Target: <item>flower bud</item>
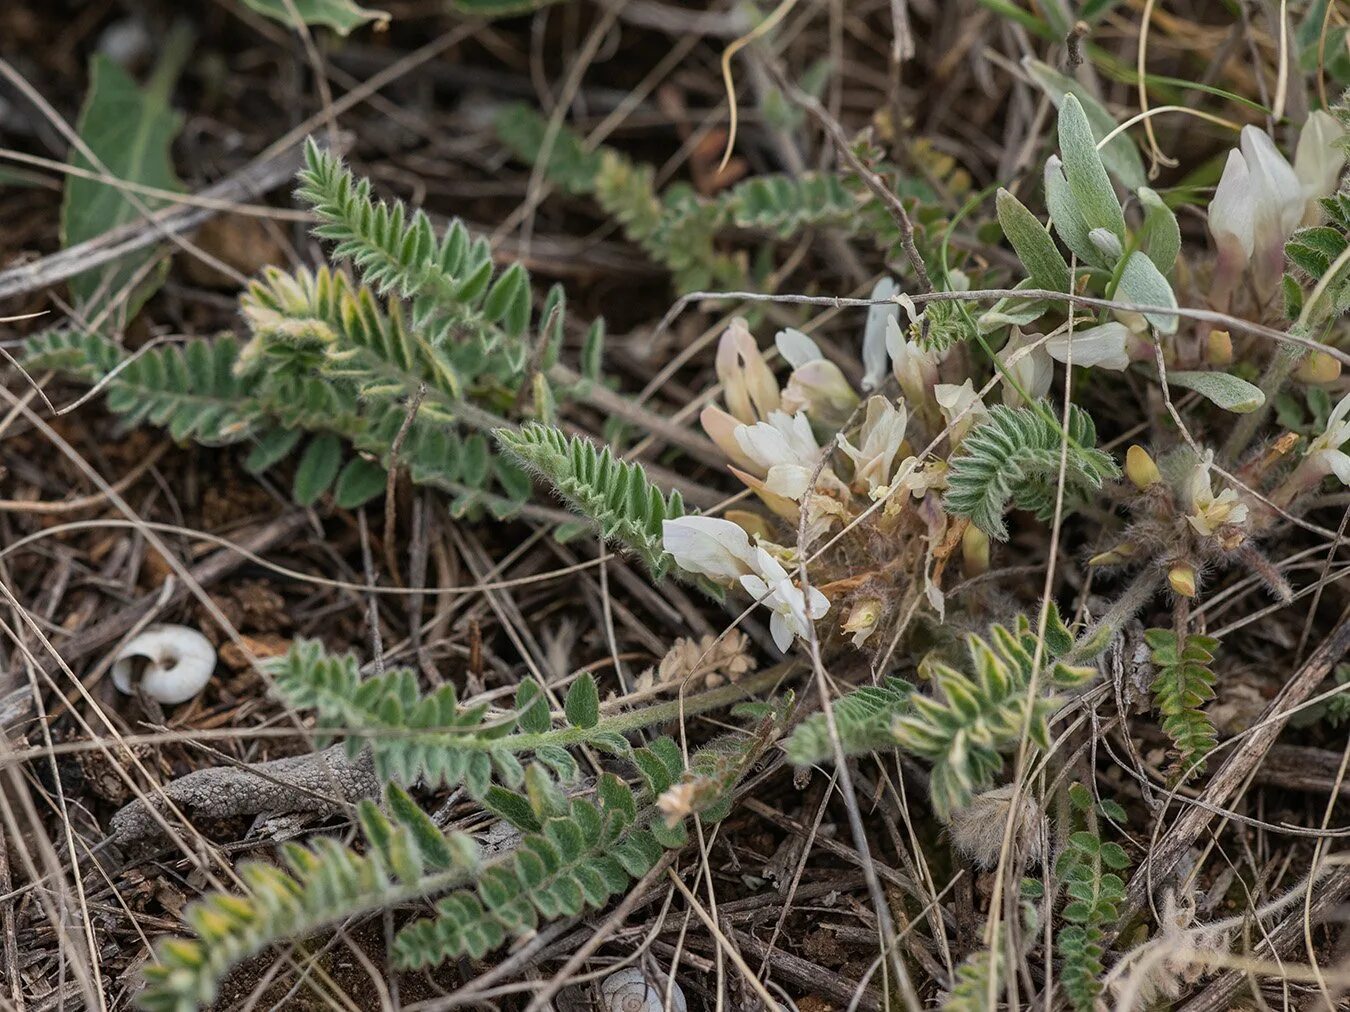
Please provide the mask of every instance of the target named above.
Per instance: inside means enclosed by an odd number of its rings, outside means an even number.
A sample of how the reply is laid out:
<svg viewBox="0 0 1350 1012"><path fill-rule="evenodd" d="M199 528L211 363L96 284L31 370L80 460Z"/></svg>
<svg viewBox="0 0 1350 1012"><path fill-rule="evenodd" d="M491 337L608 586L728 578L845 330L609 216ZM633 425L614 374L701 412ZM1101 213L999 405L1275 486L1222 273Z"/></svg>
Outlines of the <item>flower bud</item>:
<svg viewBox="0 0 1350 1012"><path fill-rule="evenodd" d="M1302 383L1318 385L1328 384L1339 378L1342 368L1340 361L1325 352L1315 351L1302 360L1295 371L1295 378Z"/></svg>
<svg viewBox="0 0 1350 1012"><path fill-rule="evenodd" d="M1126 456L1125 472L1130 481L1141 491L1148 489L1162 480L1158 467L1152 458L1144 448L1135 444L1129 447Z"/></svg>
<svg viewBox="0 0 1350 1012"><path fill-rule="evenodd" d="M990 541L988 535L974 524L969 524L962 536L962 553L963 571L967 577L979 576L990 569Z"/></svg>
<svg viewBox="0 0 1350 1012"><path fill-rule="evenodd" d="M1092 557L1088 562L1089 567L1121 565L1132 559L1138 553L1138 546L1130 542L1124 542Z"/></svg>
<svg viewBox="0 0 1350 1012"><path fill-rule="evenodd" d="M1230 333L1225 330L1213 330L1206 336L1205 361L1209 364L1215 366L1223 366L1229 364L1233 361L1233 345Z"/></svg>
<svg viewBox="0 0 1350 1012"><path fill-rule="evenodd" d="M1180 596L1190 598L1195 597L1197 592L1197 574L1195 568L1187 563L1177 563L1170 568L1168 574L1168 581L1173 591Z"/></svg>
<svg viewBox="0 0 1350 1012"><path fill-rule="evenodd" d="M862 647L875 631L883 611L883 602L879 599L871 598L861 601L853 606L841 627L843 631L852 635L854 647Z"/></svg>

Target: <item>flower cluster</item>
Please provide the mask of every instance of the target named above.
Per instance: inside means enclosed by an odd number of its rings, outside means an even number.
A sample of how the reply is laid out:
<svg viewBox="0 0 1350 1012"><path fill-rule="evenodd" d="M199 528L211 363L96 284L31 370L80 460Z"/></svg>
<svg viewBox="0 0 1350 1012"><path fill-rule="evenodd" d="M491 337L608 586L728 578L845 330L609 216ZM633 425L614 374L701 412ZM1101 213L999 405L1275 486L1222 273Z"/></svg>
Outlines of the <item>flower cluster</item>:
<svg viewBox="0 0 1350 1012"><path fill-rule="evenodd" d="M837 603L839 628L860 647L919 594L939 616L945 606L939 580L957 546L966 573L982 572L989 564L988 538L979 530L949 516L942 503L951 455L990 414L970 377L943 375L958 364L922 342L924 316L887 278L876 286L860 349L864 373L859 390L808 334L787 327L776 334L775 351L790 370L783 384L743 320L735 319L721 336L714 361L722 400L703 407L701 426L727 458L729 470L761 501L783 531L775 536L773 519L737 510L722 518L695 516L665 522L663 546L682 571L746 593L770 611L773 639L785 650ZM1005 398L1043 398L1049 390L1055 361L1113 369L1125 369L1132 332L1124 323L1113 322L1035 337L1016 332L1000 356L1008 377ZM794 581L801 554L830 535L829 550L811 557L807 582Z"/></svg>

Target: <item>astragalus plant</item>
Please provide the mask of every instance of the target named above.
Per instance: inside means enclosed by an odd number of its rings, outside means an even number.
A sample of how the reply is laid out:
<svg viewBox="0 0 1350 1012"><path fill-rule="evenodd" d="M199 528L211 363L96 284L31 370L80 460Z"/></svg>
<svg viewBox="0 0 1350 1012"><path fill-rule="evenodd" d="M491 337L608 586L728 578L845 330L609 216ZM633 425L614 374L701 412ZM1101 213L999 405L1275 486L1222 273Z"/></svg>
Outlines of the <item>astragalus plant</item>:
<svg viewBox="0 0 1350 1012"><path fill-rule="evenodd" d="M849 756L903 754L906 772L926 775L927 798L908 798L925 847L937 854L950 838L974 868L997 868L1011 916L994 906L988 932L943 987L951 1007L981 1007L1034 958L1047 995L1085 1010L1100 1001L1108 969L1137 939L1146 914L1122 876L1148 850L1128 838L1123 805L1085 786L1097 703L1116 695L1119 721L1146 710L1168 757L1147 797L1195 787L1221 737L1206 703L1225 689L1214 668L1225 647L1205 613L1207 589L1232 570L1261 579L1278 605L1304 589L1264 547L1289 535L1324 491L1350 483L1350 396L1330 405L1343 355L1327 339L1350 300L1350 196L1339 191L1346 136L1337 113L1315 111L1302 129L1292 164L1269 134L1245 126L1204 209L1209 229L1182 228L1174 206L1194 197L1150 189L1137 151L1106 110L1039 63L1027 67L1059 108L1043 171L995 190L962 213L985 211L1020 267L1010 274L973 255L949 263L947 240L925 246L933 262L880 278L844 340L817 341L804 314L778 329L736 318L721 332L701 399L700 428L725 461L726 508L695 511L624 452L562 426L569 404L626 405L624 421L641 426L642 410L605 386L600 325L577 327L578 363L568 368L563 292L534 293L523 265L497 266L488 245L457 222L438 235L425 216L379 200L333 156L312 145L298 195L314 211L336 266L264 273L241 298L246 343L228 337L131 356L96 336L55 333L33 340L28 360L104 384L113 410L206 443L249 442L255 467L273 466L304 441L294 490L307 505L332 488L339 506L354 506L384 491L388 468L449 491L457 515L559 523L558 498L655 580L685 581L729 624L762 622L785 664L678 701L602 707L593 676L579 675L556 711L528 679L509 704L463 700L449 684L427 692L410 668L363 676L358 662L303 643L269 667L277 692L358 754L369 748L389 792L358 811L364 844L285 848L284 865L245 869L245 893L210 896L187 915L198 939L163 943L144 1004L172 1010L211 1000L219 975L237 958L357 914L434 897L392 937L396 961L407 968L494 952L555 920L602 908L690 840L689 827L733 812L744 775L780 751L802 771ZM436 826L407 793L417 784L458 788L519 832L515 847L490 856ZM699 746L636 732L769 693L737 710L738 728ZM866 681L822 711L818 691L835 670ZM831 189L830 221L844 217L853 189ZM584 149L567 147L559 172L592 164ZM608 756L598 776L582 776L581 753ZM1136 678L1119 674L1127 648Z"/></svg>

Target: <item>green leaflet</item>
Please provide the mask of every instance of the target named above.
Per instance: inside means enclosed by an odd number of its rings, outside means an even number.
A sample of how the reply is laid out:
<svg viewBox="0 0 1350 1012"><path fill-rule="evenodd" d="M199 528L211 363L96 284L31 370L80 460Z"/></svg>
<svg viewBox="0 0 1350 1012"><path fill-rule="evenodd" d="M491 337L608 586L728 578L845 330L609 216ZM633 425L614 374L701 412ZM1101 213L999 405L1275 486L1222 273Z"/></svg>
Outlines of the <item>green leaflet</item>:
<svg viewBox="0 0 1350 1012"><path fill-rule="evenodd" d="M999 188L996 198L996 206L999 223L1029 273L1032 286L1046 290L1066 292L1070 290L1070 274L1069 267L1053 240L1037 218L1015 196L1005 189Z"/></svg>
<svg viewBox="0 0 1350 1012"><path fill-rule="evenodd" d="M626 548L642 560L655 579L663 575L671 561L662 544L663 521L684 515L683 500L677 491L666 496L648 480L642 465L617 460L608 448L601 449L587 439L567 436L556 427L530 423L517 430L499 429L494 433L500 445L527 467L541 474L570 505L597 525L605 539Z"/></svg>
<svg viewBox="0 0 1350 1012"><path fill-rule="evenodd" d="M1197 392L1218 406L1230 412L1242 414L1254 411L1264 405L1265 397L1259 387L1230 374L1218 371L1181 371L1167 373L1168 384Z"/></svg>
<svg viewBox="0 0 1350 1012"><path fill-rule="evenodd" d="M1177 304L1174 291L1152 259L1143 252L1136 250L1130 254L1119 277L1116 293L1123 301L1137 305L1176 308ZM1144 314L1147 320L1162 334L1173 334L1178 330L1179 316L1175 313L1152 312Z"/></svg>
<svg viewBox="0 0 1350 1012"><path fill-rule="evenodd" d="M350 0L288 0L264 0L243 0L247 7L289 27L294 27L297 14L306 25L328 27L345 36L355 29L372 21L387 22L390 16L387 11L362 7Z"/></svg>
<svg viewBox="0 0 1350 1012"><path fill-rule="evenodd" d="M1105 228L1123 243L1127 234L1122 208L1096 146L1096 140L1080 101L1070 93L1059 107L1059 141L1066 179L1078 212L1089 229Z"/></svg>
<svg viewBox="0 0 1350 1012"><path fill-rule="evenodd" d="M1078 101L1091 128L1094 140L1098 142L1118 126L1113 116L1082 85L1046 64L1031 57L1023 59L1023 66L1031 78L1051 99L1057 107L1062 107L1068 94ZM1101 149L1101 158L1107 168L1124 186L1133 191L1147 185L1147 177L1139 152L1127 133L1120 133Z"/></svg>
<svg viewBox="0 0 1350 1012"><path fill-rule="evenodd" d="M443 833L402 790L391 786L385 796L392 820L368 800L359 804L359 820L369 845L362 855L324 837L309 848L287 843L281 850L284 866L260 862L245 863L238 871L248 890L246 894L211 893L189 907L185 917L197 938L167 938L156 945L156 962L144 969L147 985L137 1001L148 1012L177 1012L209 1006L217 997L217 981L234 964L273 943L303 935L361 913L388 908L470 879L478 864L477 848L467 836Z"/></svg>
<svg viewBox="0 0 1350 1012"><path fill-rule="evenodd" d="M172 34L152 81L142 90L120 66L105 56L94 56L90 66L90 85L77 124L79 137L107 171L120 180L176 192L183 189L172 164L171 149L183 119L167 105L187 37ZM111 301L127 296L118 313L118 329L131 319L163 282L164 268L147 268L160 254L153 246L69 279L72 297L86 318L97 317ZM141 212L117 186L73 175L66 180L61 213L62 246L68 248L142 218ZM73 147L69 164L83 171L101 171L77 147ZM133 198L152 211L164 205L164 200L139 195Z"/></svg>

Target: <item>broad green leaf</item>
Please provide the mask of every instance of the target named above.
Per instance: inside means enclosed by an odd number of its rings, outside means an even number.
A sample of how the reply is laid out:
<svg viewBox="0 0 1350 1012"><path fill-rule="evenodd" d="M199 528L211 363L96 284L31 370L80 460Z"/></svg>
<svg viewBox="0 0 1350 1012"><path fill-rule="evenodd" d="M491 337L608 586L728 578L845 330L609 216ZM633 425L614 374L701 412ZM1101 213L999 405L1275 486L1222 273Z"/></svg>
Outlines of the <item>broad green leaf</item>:
<svg viewBox="0 0 1350 1012"><path fill-rule="evenodd" d="M1009 298L1002 298L977 319L977 328L981 334L991 333L1005 326L1025 326L1037 320L1049 310L1050 304L1044 300L1032 300ZM1013 289L1034 287L1029 281L1025 280L1016 285Z"/></svg>
<svg viewBox="0 0 1350 1012"><path fill-rule="evenodd" d="M1163 275L1170 272L1180 251L1181 240L1178 220L1174 212L1152 188L1140 187L1137 194L1144 211L1144 220L1138 236L1138 244Z"/></svg>
<svg viewBox="0 0 1350 1012"><path fill-rule="evenodd" d="M326 26L345 36L355 29L371 21L388 22L390 15L386 11L362 7L351 0L291 0L289 5L286 0L244 0L245 4L253 10L290 27L294 27L296 14L309 26Z"/></svg>
<svg viewBox="0 0 1350 1012"><path fill-rule="evenodd" d="M1260 389L1247 381L1223 372L1213 371L1183 371L1167 373L1168 384L1191 390L1200 394L1218 406L1234 413L1249 413L1264 405L1264 395Z"/></svg>
<svg viewBox="0 0 1350 1012"><path fill-rule="evenodd" d="M1114 269L1114 262L1107 260L1090 237L1090 229L1079 211L1065 175L1062 160L1057 156L1051 156L1047 161L1044 171L1044 182L1046 201L1054 229L1064 243L1078 258L1080 263L1108 270Z"/></svg>
<svg viewBox="0 0 1350 1012"><path fill-rule="evenodd" d="M569 723L574 726L584 728L594 727L599 721L599 700L596 684L591 674L587 672L582 674L572 685L564 699L564 712Z"/></svg>
<svg viewBox="0 0 1350 1012"><path fill-rule="evenodd" d="M302 432L297 429L272 429L258 436L245 462L245 467L250 473L260 474L280 461L292 451L302 437Z"/></svg>
<svg viewBox="0 0 1350 1012"><path fill-rule="evenodd" d="M1177 301L1173 289L1154 263L1143 253L1137 250L1130 255L1120 276L1116 293L1118 298L1126 302L1137 305L1161 307L1177 307ZM1162 334L1174 334L1178 327L1178 315L1170 313L1144 313L1145 317Z"/></svg>
<svg viewBox="0 0 1350 1012"><path fill-rule="evenodd" d="M1027 56L1023 61L1024 68L1032 79L1058 107L1062 107L1066 94L1077 98L1091 127L1095 140L1099 142L1116 128L1117 124L1110 112L1082 85L1039 60ZM1147 185L1147 176L1137 148L1127 133L1120 133L1101 149L1101 157L1107 168L1121 183L1132 191Z"/></svg>
<svg viewBox="0 0 1350 1012"><path fill-rule="evenodd" d="M1000 187L996 197L996 209L999 222L1028 272L1035 287L1056 291L1069 291L1070 281L1069 267L1049 234L1035 215L1010 192Z"/></svg>
<svg viewBox="0 0 1350 1012"><path fill-rule="evenodd" d="M294 478L293 497L301 506L312 506L331 485L338 472L342 456L342 444L338 438L330 434L323 434L312 440L303 452Z"/></svg>
<svg viewBox="0 0 1350 1012"><path fill-rule="evenodd" d="M334 492L335 502L342 509L353 509L375 498L386 490L387 484L387 473L381 465L361 457L353 457L343 468L338 477Z"/></svg>
<svg viewBox="0 0 1350 1012"><path fill-rule="evenodd" d="M179 193L183 188L171 162L171 146L182 125L181 117L167 105L178 67L174 50L167 52L149 85L143 90L118 64L101 54L92 59L90 85L76 126L81 140L116 179ZM96 316L135 282L122 305L119 326L130 320L162 283L167 265L146 269L161 253L152 247L122 257L106 265L70 278L71 296L86 318ZM117 186L73 175L66 181L61 216L62 245L68 248L140 219L143 215ZM72 148L70 164L80 170L99 171L78 148ZM165 201L142 195L136 198L150 211L163 206Z"/></svg>
<svg viewBox="0 0 1350 1012"><path fill-rule="evenodd" d="M1123 241L1126 233L1123 211L1096 145L1096 139L1079 100L1072 94L1067 94L1060 108L1058 125L1059 139L1065 174L1076 208L1089 229L1106 228Z"/></svg>

